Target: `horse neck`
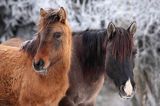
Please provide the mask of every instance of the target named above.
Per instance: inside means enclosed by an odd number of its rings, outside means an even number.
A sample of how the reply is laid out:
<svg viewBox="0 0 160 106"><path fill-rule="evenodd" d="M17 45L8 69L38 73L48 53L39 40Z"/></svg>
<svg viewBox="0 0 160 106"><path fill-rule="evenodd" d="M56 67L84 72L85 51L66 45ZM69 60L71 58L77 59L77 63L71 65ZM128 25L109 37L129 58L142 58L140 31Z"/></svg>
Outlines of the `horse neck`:
<svg viewBox="0 0 160 106"><path fill-rule="evenodd" d="M100 71L101 69L101 72L104 71L105 52L104 47L103 49L103 45L105 38L105 31L101 30L97 30L99 31L84 32L79 35L74 36L74 46L75 46L74 48L78 59L79 59L81 66L83 70L84 71L88 70L95 71Z"/></svg>

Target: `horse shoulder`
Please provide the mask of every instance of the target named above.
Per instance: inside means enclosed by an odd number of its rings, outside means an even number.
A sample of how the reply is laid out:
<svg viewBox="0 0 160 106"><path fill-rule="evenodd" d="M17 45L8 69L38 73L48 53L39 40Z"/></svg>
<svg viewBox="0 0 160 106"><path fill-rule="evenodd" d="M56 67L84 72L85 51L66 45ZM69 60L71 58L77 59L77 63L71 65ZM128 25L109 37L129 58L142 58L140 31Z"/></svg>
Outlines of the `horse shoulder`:
<svg viewBox="0 0 160 106"><path fill-rule="evenodd" d="M1 61L0 66L0 74L1 72L0 76L7 80L7 81L11 81L12 84L10 85L13 85L13 89L15 86L15 90L17 88L16 85L16 83L19 83L22 78L23 75L26 70L29 70L30 67L28 66L31 64L30 59L29 60L27 54L22 51L20 51L20 49L16 47L2 46L0 44L0 57ZM6 79L7 78L9 79Z"/></svg>

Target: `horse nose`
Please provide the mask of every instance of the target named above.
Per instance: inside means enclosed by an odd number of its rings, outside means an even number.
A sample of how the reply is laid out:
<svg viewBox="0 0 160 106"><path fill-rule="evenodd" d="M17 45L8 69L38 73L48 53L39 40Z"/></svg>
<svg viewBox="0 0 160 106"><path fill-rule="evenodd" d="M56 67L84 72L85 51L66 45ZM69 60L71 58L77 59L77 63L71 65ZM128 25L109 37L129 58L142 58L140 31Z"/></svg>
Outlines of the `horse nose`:
<svg viewBox="0 0 160 106"><path fill-rule="evenodd" d="M34 61L33 65L36 71L37 70L38 71L43 70L43 68L45 64L45 63L41 58L36 64Z"/></svg>
<svg viewBox="0 0 160 106"><path fill-rule="evenodd" d="M121 85L120 88L120 92L119 92L121 97L125 99L128 99L133 97L135 93L135 89L129 90L131 89L126 89L124 85Z"/></svg>

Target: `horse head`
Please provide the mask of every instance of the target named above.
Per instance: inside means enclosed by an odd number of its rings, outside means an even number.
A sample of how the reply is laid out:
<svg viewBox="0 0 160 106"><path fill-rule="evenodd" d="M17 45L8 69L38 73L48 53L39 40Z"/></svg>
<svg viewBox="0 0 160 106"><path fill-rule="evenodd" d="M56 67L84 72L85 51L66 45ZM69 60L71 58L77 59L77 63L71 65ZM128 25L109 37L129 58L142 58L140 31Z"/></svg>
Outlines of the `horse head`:
<svg viewBox="0 0 160 106"><path fill-rule="evenodd" d="M45 10L41 8L40 11L40 18L38 28L38 32L36 37L32 40L28 41L23 45L23 49L27 51L28 53L33 59L32 65L36 72L41 73L46 73L48 70L50 66L57 65L55 64L62 60L62 58L66 58L67 61L70 55L71 39L71 31L67 21L67 16L66 12L62 6L60 9L51 9Z"/></svg>
<svg viewBox="0 0 160 106"><path fill-rule="evenodd" d="M118 87L120 95L123 98L130 98L134 95L135 89L135 84L133 72L134 66L134 62L136 51L133 40L133 37L136 31L136 24L134 21L127 30L123 28L119 27L116 27L112 22L110 23L109 24L107 30L107 35L106 52L105 68L106 68L108 76L112 79L117 87Z"/></svg>

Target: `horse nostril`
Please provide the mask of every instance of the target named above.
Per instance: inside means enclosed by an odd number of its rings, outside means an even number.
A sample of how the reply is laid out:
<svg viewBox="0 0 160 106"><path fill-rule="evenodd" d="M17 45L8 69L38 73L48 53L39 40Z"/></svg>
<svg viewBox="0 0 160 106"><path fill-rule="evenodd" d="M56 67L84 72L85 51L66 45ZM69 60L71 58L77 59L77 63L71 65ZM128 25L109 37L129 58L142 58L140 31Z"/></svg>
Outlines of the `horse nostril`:
<svg viewBox="0 0 160 106"><path fill-rule="evenodd" d="M43 67L44 65L44 61L41 59L40 59L37 64L39 67Z"/></svg>
<svg viewBox="0 0 160 106"><path fill-rule="evenodd" d="M40 70L43 69L44 65L44 62L41 58L36 64L34 61L34 67L36 70Z"/></svg>
<svg viewBox="0 0 160 106"><path fill-rule="evenodd" d="M120 91L124 93L124 85L121 85L120 87Z"/></svg>

